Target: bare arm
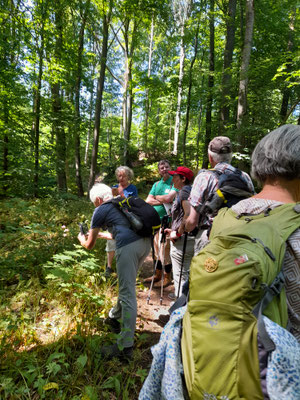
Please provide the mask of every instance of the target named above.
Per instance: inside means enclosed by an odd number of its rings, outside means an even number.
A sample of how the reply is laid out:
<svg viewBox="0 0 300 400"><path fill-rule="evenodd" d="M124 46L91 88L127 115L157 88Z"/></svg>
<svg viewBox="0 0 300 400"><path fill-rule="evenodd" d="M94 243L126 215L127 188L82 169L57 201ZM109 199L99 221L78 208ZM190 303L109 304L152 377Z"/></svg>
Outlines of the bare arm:
<svg viewBox="0 0 300 400"><path fill-rule="evenodd" d="M162 203L171 203L174 199L177 193L176 191L172 190L167 194L165 195L159 195L155 196L156 200L160 201Z"/></svg>
<svg viewBox="0 0 300 400"><path fill-rule="evenodd" d="M78 236L78 239L81 245L87 249L90 250L94 247L97 239L98 235L100 229L99 228L89 229L88 235L84 235L80 233Z"/></svg>
<svg viewBox="0 0 300 400"><path fill-rule="evenodd" d="M109 240L113 239L113 237L111 233L109 232L99 232L98 234L98 238L103 239Z"/></svg>
<svg viewBox="0 0 300 400"><path fill-rule="evenodd" d="M190 214L191 206L188 200L183 200L182 203L182 207L184 211L184 214L182 222L179 228L178 229L178 233L182 235L186 229L185 225L186 223L186 221Z"/></svg>
<svg viewBox="0 0 300 400"><path fill-rule="evenodd" d="M149 194L146 199L146 202L153 206L156 205L163 205L161 204L163 203L156 199L156 196L154 196L151 194Z"/></svg>
<svg viewBox="0 0 300 400"><path fill-rule="evenodd" d="M191 206L189 215L185 221L185 231L190 232L198 225L199 217L199 215L194 208L194 207Z"/></svg>

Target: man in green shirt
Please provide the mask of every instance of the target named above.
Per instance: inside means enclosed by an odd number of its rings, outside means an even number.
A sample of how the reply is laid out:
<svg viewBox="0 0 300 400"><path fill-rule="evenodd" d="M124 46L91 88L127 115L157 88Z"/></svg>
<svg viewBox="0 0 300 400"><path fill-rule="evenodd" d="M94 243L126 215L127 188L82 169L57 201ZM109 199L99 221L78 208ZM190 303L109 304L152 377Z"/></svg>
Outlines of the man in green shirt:
<svg viewBox="0 0 300 400"><path fill-rule="evenodd" d="M161 219L165 216L168 215L173 201L176 195L177 189L175 189L172 183L172 177L168 173L171 169L170 164L168 160L161 160L158 164L158 171L161 176L161 180L155 183L152 187L146 200L146 202L154 206ZM165 287L170 285L172 281L171 274L171 270L172 266L170 256L170 243L169 238L166 242L164 248L164 255L158 253L161 236L161 232L155 235L154 239L155 257L159 259L155 273L154 282L161 280L162 272L162 265L161 260L164 259L165 271L164 281L163 286ZM143 282L147 283L151 282L152 278L151 276Z"/></svg>

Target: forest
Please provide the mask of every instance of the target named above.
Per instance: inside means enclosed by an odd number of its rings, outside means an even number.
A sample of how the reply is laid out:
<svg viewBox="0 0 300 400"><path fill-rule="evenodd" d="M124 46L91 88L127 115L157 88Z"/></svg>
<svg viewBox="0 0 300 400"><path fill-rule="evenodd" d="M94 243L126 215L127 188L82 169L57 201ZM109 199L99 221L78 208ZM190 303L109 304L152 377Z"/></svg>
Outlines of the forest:
<svg viewBox="0 0 300 400"><path fill-rule="evenodd" d="M171 159L173 164L184 164L196 170L207 163L205 150L210 139L217 135L225 134L231 137L236 146L236 159L247 164L247 159L258 139L282 123L299 123L299 34L299 8L295 0L250 1L246 0L208 1L175 0L171 1L57 0L49 1L1 0L0 55L1 59L0 166L1 197L13 196L42 197L54 191L75 193L82 197L98 173L111 177L117 165L143 166L151 174L151 164L163 156Z"/></svg>
<svg viewBox="0 0 300 400"><path fill-rule="evenodd" d="M102 363L95 358L95 350L103 340L114 339L103 327L103 319L116 297L116 273L109 279L105 279L105 243L99 240L94 251L88 252L77 243L78 222L90 222L93 206L86 198L97 176L109 185L117 182L113 171L120 165L129 165L135 172L134 182L141 197L147 196L153 182L158 179L157 160L168 158L172 166L185 165L195 171L208 167L207 144L217 135L229 135L234 146L234 164L248 171L251 153L258 140L268 132L285 123L300 124L300 105L299 4L294 0L0 0L0 104L0 238L1 248L0 271L0 399L136 399L151 364L150 346L158 339L143 331L144 321L140 320L134 361L125 367L118 362ZM138 278L137 289L144 291L143 283Z"/></svg>

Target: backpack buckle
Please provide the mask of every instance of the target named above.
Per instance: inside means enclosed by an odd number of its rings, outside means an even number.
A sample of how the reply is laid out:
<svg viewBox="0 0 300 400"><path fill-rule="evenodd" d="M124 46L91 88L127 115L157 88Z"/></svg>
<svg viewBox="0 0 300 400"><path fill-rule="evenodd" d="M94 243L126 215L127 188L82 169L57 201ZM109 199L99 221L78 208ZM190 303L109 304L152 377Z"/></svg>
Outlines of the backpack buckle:
<svg viewBox="0 0 300 400"><path fill-rule="evenodd" d="M279 295L281 291L283 286L284 286L284 276L282 270L275 278L271 285L268 288L269 291L275 296Z"/></svg>

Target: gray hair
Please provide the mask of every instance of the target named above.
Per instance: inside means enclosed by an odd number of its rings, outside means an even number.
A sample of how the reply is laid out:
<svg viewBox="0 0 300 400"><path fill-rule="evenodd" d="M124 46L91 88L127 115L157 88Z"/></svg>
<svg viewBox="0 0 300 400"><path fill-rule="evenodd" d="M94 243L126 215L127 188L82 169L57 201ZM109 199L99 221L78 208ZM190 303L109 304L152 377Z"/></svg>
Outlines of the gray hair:
<svg viewBox="0 0 300 400"><path fill-rule="evenodd" d="M171 165L169 160L165 159L163 159L158 162L158 167L159 169L160 165L164 164L168 164L170 166Z"/></svg>
<svg viewBox="0 0 300 400"><path fill-rule="evenodd" d="M288 124L280 127L271 132L261 139L254 149L252 156L252 164L251 173L252 177L261 183L265 182L267 178L272 178L281 177L290 180L300 178L300 126L296 125Z"/></svg>
<svg viewBox="0 0 300 400"><path fill-rule="evenodd" d="M230 153L221 153L221 154L213 152L212 151L208 149L208 154L213 160L216 164L222 162L230 163L232 159L232 152Z"/></svg>
<svg viewBox="0 0 300 400"><path fill-rule="evenodd" d="M124 171L127 176L128 180L131 181L133 179L134 175L134 174L133 170L126 166L119 166L115 171L116 178L118 179L118 176L119 172Z"/></svg>
<svg viewBox="0 0 300 400"><path fill-rule="evenodd" d="M89 194L91 202L94 203L96 199L98 197L105 201L111 200L113 198L112 191L110 187L102 183L96 183L91 189Z"/></svg>

